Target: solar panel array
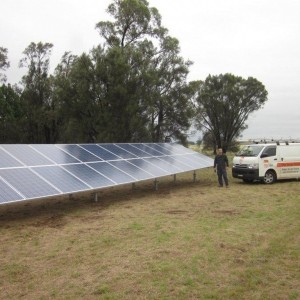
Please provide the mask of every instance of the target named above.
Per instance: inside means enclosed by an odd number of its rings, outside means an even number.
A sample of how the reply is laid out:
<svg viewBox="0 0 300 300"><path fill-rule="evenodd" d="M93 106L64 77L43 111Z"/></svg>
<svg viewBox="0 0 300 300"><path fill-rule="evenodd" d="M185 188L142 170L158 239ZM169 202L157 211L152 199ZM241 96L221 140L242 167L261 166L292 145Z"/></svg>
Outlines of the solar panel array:
<svg viewBox="0 0 300 300"><path fill-rule="evenodd" d="M177 144L163 143L121 143L119 144L36 144L29 145L19 144L9 145L11 144L0 145L0 204L25 200L54 196L98 189L150 179L213 166L213 159Z"/></svg>

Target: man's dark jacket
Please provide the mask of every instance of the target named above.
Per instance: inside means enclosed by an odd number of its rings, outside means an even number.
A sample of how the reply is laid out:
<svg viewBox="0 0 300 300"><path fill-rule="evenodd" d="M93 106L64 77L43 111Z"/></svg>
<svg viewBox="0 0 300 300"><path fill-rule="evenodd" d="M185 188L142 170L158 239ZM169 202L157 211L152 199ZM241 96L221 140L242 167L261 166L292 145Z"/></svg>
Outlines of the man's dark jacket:
<svg viewBox="0 0 300 300"><path fill-rule="evenodd" d="M224 154L220 155L216 155L215 157L214 164L214 168L218 167L216 168L218 169L223 169L229 166L228 159L226 155Z"/></svg>

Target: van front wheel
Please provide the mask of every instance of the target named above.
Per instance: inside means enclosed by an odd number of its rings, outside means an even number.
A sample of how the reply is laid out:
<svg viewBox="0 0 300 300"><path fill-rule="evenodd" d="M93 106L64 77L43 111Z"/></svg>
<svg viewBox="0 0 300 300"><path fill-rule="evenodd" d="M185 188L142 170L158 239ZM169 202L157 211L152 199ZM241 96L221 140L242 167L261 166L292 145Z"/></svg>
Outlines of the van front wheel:
<svg viewBox="0 0 300 300"><path fill-rule="evenodd" d="M272 184L276 182L276 175L274 171L270 171L270 170L266 172L264 178L264 183L268 184Z"/></svg>

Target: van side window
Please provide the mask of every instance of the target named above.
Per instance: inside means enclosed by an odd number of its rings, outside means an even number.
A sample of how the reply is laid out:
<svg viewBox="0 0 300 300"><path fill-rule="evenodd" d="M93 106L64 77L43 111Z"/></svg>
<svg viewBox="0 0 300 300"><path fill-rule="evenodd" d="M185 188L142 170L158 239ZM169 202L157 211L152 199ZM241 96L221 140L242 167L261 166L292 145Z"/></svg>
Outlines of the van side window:
<svg viewBox="0 0 300 300"><path fill-rule="evenodd" d="M276 146L271 146L269 147L268 147L264 150L262 154L266 157L273 156L277 155L276 154Z"/></svg>

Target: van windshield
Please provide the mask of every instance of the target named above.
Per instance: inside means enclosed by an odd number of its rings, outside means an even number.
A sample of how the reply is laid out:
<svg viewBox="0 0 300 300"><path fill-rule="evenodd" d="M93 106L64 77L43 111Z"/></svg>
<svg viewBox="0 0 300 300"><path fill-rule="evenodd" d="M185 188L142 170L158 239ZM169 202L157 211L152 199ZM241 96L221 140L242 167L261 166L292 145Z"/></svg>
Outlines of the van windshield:
<svg viewBox="0 0 300 300"><path fill-rule="evenodd" d="M250 146L244 146L237 154L237 156L258 156L258 155L264 147L265 146L248 145Z"/></svg>

